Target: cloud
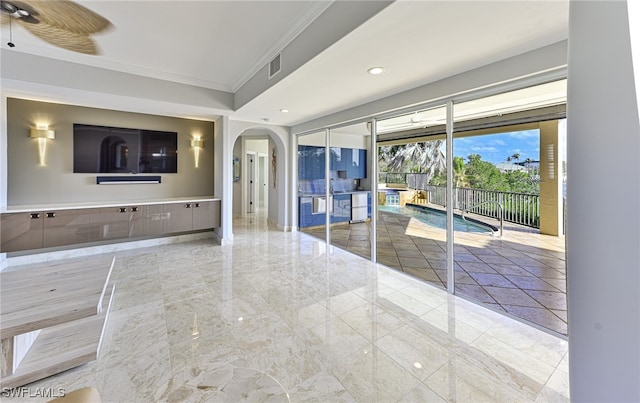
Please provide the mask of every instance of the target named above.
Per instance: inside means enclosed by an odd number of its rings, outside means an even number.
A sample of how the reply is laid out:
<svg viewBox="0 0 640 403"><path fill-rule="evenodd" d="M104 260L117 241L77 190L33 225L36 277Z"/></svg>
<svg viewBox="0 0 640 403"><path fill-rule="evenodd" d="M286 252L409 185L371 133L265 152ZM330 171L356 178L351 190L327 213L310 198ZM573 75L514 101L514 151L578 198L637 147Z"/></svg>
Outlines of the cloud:
<svg viewBox="0 0 640 403"><path fill-rule="evenodd" d="M460 137L458 138L454 138L454 142L459 143L467 143L475 141L470 137Z"/></svg>
<svg viewBox="0 0 640 403"><path fill-rule="evenodd" d="M496 152L499 150L495 147L489 146L472 146L471 149L472 151L477 152Z"/></svg>
<svg viewBox="0 0 640 403"><path fill-rule="evenodd" d="M454 155L466 158L470 154L477 154L481 155L483 160L494 163L499 163L503 162L510 156L516 153L520 154L520 162L528 158L535 160L539 160L539 130L532 130L477 136L473 136L458 138L454 138Z"/></svg>
<svg viewBox="0 0 640 403"><path fill-rule="evenodd" d="M513 138L522 140L523 139L535 138L539 137L539 132L536 128L535 130L529 130L514 132L505 133L506 136Z"/></svg>

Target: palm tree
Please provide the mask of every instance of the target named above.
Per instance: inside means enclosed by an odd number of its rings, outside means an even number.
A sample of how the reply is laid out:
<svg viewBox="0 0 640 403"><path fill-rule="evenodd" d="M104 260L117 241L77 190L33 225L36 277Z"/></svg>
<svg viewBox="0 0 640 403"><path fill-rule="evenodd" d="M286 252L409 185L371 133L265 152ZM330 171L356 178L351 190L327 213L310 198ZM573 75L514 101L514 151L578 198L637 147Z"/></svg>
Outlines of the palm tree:
<svg viewBox="0 0 640 403"><path fill-rule="evenodd" d="M453 177L455 185L458 188L463 187L467 187L469 182L466 173L466 168L464 158L460 157L454 157L453 162Z"/></svg>
<svg viewBox="0 0 640 403"><path fill-rule="evenodd" d="M434 140L434 141L415 143L411 143L396 149L395 152L384 153L380 154L382 158L387 158L387 166L391 171L400 172L407 172L413 170L417 170L417 172L427 174L426 183L438 172L443 171L446 167L446 160L444 154L441 149L445 140Z"/></svg>
<svg viewBox="0 0 640 403"><path fill-rule="evenodd" d="M526 158L524 162L526 167L529 167L530 165L533 161L531 158Z"/></svg>

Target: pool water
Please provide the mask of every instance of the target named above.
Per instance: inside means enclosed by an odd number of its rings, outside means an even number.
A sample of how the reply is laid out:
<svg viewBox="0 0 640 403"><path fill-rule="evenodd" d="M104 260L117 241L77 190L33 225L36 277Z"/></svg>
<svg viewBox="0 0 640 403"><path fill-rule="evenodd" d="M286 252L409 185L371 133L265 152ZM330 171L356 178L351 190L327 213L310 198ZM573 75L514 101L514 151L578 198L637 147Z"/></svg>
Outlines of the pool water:
<svg viewBox="0 0 640 403"><path fill-rule="evenodd" d="M388 205L378 205L378 211L386 211L406 216L413 217L433 227L442 229L446 229L446 213L434 209L408 206ZM473 222L464 220L458 215L454 215L454 231L458 231L474 233L479 233L492 234L493 230L487 225L477 224Z"/></svg>

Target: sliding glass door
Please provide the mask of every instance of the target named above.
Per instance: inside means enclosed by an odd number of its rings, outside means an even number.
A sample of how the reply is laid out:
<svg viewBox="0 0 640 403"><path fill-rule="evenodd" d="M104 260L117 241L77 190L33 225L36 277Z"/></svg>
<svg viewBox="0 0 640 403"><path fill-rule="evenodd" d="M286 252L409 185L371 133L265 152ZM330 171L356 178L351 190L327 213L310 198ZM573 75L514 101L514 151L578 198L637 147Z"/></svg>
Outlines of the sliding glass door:
<svg viewBox="0 0 640 403"><path fill-rule="evenodd" d="M478 301L487 306L563 334L567 331L565 254L564 243L564 201L566 129L566 79L476 98L466 95L463 101L450 100L445 104L413 109L366 122L328 129L298 137L299 220L300 229L341 248L406 273L456 294Z"/></svg>
<svg viewBox="0 0 640 403"><path fill-rule="evenodd" d="M298 225L300 230L326 241L326 232L327 210L331 205L327 198L326 156L325 152L327 135L324 130L319 132L298 136L298 148L297 152L298 162Z"/></svg>
<svg viewBox="0 0 640 403"><path fill-rule="evenodd" d="M431 186L446 184L446 106L432 108L413 112L378 121L377 127L378 151L378 188L376 200L378 208L376 261L414 276L437 286L447 288L447 239L446 212L440 200L444 199L445 191L430 192Z"/></svg>
<svg viewBox="0 0 640 403"><path fill-rule="evenodd" d="M564 122L566 95L566 81L562 80L456 104L454 110L454 159L453 206L456 216L463 219L466 227L454 228L454 265L456 269L455 293L478 301L489 307L529 321L566 336L567 330L565 253L563 232L564 214L564 165L562 161L565 147Z"/></svg>
<svg viewBox="0 0 640 403"><path fill-rule="evenodd" d="M368 161L371 138L369 125L365 122L342 127L334 128L329 131L329 153L330 157L328 174L330 181L330 195L333 207L331 211L330 243L336 246L368 259L371 257L371 227L370 223L371 199L371 181Z"/></svg>

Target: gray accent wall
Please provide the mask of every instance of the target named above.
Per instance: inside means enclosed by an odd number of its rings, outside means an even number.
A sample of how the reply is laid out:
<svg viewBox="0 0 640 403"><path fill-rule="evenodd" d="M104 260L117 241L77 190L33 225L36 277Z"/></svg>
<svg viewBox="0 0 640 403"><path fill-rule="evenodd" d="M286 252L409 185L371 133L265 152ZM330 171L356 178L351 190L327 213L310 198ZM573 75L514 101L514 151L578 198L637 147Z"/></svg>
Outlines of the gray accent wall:
<svg viewBox="0 0 640 403"><path fill-rule="evenodd" d="M114 202L214 195L214 137L214 122L203 121L51 103L12 98L7 98L7 208L29 205L50 205L72 203ZM152 130L173 131L178 133L178 174L161 174L162 184L138 184L96 185L96 174L73 174L73 127L74 123ZM56 134L55 140L48 140L46 150L46 166L39 165L38 140L29 137L29 130L39 123L47 123ZM200 153L199 166L195 168L194 151L189 142L198 134L204 141L204 147Z"/></svg>

